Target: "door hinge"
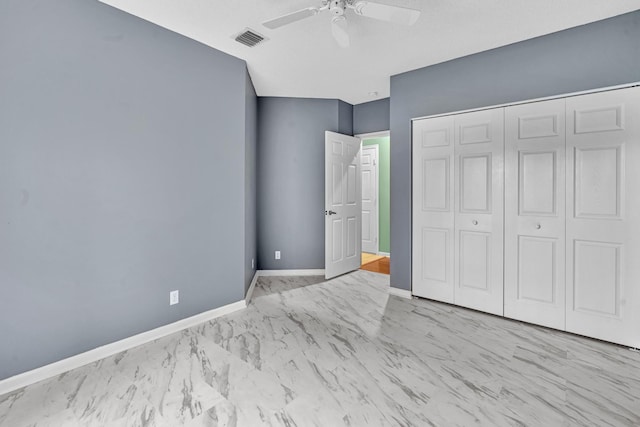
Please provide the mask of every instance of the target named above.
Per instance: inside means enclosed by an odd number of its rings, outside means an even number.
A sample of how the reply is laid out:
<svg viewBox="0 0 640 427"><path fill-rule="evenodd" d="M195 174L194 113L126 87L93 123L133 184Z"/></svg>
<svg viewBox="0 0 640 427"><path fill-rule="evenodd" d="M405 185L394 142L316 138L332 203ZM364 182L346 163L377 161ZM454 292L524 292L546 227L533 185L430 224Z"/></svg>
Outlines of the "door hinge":
<svg viewBox="0 0 640 427"><path fill-rule="evenodd" d="M373 159L373 165L376 165L377 164L377 160L375 159Z"/></svg>

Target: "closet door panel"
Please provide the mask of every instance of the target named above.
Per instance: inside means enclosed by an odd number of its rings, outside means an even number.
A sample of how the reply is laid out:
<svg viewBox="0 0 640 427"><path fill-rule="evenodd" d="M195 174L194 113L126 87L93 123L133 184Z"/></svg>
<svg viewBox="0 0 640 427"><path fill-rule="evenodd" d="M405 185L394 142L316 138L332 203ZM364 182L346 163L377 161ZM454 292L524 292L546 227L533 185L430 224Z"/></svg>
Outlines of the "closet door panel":
<svg viewBox="0 0 640 427"><path fill-rule="evenodd" d="M638 87L573 97L567 99L567 259L566 327L568 331L634 347L640 347L640 192L638 188L640 181L640 90Z"/></svg>
<svg viewBox="0 0 640 427"><path fill-rule="evenodd" d="M459 305L503 316L503 211L504 151L503 108L454 115L455 141L455 276L454 303Z"/></svg>
<svg viewBox="0 0 640 427"><path fill-rule="evenodd" d="M517 275L516 297L520 300L538 305L542 304L553 305L558 299L558 266L556 262L558 255L558 239L554 238L525 236L520 235L517 241ZM529 321L533 323L543 323L545 319L540 319L540 312L535 312ZM515 315L509 311L508 317L517 318L525 317L516 311Z"/></svg>
<svg viewBox="0 0 640 427"><path fill-rule="evenodd" d="M565 329L565 99L561 99L507 107L505 111L505 316L558 329Z"/></svg>
<svg viewBox="0 0 640 427"><path fill-rule="evenodd" d="M452 116L428 119L416 120L413 124L413 193L412 270L412 294L419 296L453 304L453 250L454 219L453 208L453 143L454 133Z"/></svg>

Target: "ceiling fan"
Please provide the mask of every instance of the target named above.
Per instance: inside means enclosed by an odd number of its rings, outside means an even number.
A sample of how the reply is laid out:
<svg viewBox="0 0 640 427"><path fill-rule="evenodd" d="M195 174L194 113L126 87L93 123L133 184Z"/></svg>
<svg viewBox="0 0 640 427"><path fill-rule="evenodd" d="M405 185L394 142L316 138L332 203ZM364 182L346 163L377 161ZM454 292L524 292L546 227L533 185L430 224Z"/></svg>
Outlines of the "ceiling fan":
<svg viewBox="0 0 640 427"><path fill-rule="evenodd" d="M264 26L270 29L275 29L292 23L328 10L334 16L331 20L332 26L332 34L339 46L345 48L350 45L350 39L348 31L348 24L345 13L348 9L353 10L355 14L366 17L399 24L408 25L414 24L420 16L420 10L412 8L364 0L321 0L321 7L310 7L286 14L276 18L263 22Z"/></svg>

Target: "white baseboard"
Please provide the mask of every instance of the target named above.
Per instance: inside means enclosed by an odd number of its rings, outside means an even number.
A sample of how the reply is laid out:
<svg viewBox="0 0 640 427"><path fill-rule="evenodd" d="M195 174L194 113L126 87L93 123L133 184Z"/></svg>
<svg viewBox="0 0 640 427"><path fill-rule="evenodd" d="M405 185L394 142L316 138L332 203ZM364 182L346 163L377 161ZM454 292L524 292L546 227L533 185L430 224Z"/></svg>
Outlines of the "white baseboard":
<svg viewBox="0 0 640 427"><path fill-rule="evenodd" d="M412 299L412 295L410 291L393 287L389 287L389 294L397 296L408 299Z"/></svg>
<svg viewBox="0 0 640 427"><path fill-rule="evenodd" d="M298 269L296 270L292 269L290 270L260 270L256 273L260 276L297 276L320 275L325 275L325 269Z"/></svg>
<svg viewBox="0 0 640 427"><path fill-rule="evenodd" d="M245 300L236 302L183 319L167 325L156 328L82 353L0 381L0 395L2 395L37 382L59 375L63 373L130 349L213 319L246 308Z"/></svg>
<svg viewBox="0 0 640 427"><path fill-rule="evenodd" d="M259 271L255 271L254 275L249 288L245 297L245 301L247 305L250 303L252 296L253 293L259 277L260 276Z"/></svg>
<svg viewBox="0 0 640 427"><path fill-rule="evenodd" d="M391 255L390 253L386 252L379 251L377 254L383 256L385 256L390 257Z"/></svg>

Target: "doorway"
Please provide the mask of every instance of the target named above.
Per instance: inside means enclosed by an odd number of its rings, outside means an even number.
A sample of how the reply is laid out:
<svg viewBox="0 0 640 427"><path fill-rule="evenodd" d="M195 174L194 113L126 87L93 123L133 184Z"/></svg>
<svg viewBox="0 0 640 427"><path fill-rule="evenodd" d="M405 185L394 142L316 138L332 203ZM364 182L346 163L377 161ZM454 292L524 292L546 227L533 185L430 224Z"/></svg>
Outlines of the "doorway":
<svg viewBox="0 0 640 427"><path fill-rule="evenodd" d="M361 269L389 274L390 255L390 131L357 135L362 141L361 151L362 155L361 167L362 179L362 250Z"/></svg>

